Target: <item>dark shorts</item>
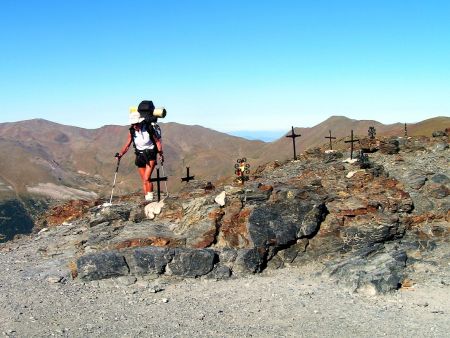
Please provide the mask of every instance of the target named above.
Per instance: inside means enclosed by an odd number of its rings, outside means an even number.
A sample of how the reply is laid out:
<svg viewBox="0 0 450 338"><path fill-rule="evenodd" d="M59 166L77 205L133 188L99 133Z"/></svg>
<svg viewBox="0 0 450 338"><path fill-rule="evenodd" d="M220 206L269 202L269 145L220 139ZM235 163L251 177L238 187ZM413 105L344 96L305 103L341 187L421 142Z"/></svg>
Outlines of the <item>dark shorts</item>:
<svg viewBox="0 0 450 338"><path fill-rule="evenodd" d="M147 164L151 161L156 161L157 154L156 149L150 149L152 150L138 151L136 153L135 165L140 168L145 168Z"/></svg>

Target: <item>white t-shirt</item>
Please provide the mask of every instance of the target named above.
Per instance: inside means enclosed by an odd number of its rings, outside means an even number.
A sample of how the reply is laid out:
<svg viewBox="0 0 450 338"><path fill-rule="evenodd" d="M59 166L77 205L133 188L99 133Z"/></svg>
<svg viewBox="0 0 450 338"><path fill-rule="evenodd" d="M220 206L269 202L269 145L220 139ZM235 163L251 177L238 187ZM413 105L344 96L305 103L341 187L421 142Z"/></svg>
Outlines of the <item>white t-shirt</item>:
<svg viewBox="0 0 450 338"><path fill-rule="evenodd" d="M141 150L152 149L155 147L154 143L153 143L149 133L146 129L146 125L143 125L139 131L135 129L134 136L134 141L137 150Z"/></svg>

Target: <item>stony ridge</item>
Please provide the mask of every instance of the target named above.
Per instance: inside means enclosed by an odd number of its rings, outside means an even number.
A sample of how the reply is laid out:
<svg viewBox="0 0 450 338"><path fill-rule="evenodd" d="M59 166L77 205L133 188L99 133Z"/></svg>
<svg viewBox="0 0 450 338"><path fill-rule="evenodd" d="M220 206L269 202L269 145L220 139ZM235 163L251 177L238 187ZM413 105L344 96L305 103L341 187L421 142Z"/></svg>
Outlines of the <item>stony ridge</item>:
<svg viewBox="0 0 450 338"><path fill-rule="evenodd" d="M53 266L43 275L50 277L57 271L56 278L62 280L75 278L87 281L122 276L154 276L205 277L219 279L244 275L285 266L301 266L313 260L323 265L322 274L338 279L352 290L373 294L398 289L407 281L416 260L437 247L448 249L449 217L449 195L448 137L444 135L436 138L396 138L377 140L363 140L362 144L373 143L369 160L344 161L350 154L339 152L325 152L317 148L308 150L297 161L273 162L257 168L248 183L216 187L212 190L204 189L205 182L189 183L179 194L167 197L159 214L152 220L146 219L145 206L136 195L127 196L106 207L98 202L72 202L53 209L43 222L47 227L37 235L36 240L45 243L38 249L44 266ZM220 191L225 191L226 197L225 205L221 207L214 200Z"/></svg>

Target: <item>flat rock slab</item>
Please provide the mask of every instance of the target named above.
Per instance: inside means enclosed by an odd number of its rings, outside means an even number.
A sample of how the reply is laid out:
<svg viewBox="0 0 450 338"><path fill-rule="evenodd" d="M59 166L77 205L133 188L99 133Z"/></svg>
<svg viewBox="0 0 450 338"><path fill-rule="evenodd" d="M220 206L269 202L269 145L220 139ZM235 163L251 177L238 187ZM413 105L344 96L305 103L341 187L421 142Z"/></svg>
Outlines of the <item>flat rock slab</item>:
<svg viewBox="0 0 450 338"><path fill-rule="evenodd" d="M121 276L128 275L129 273L129 268L123 256L116 252L102 252L98 253L90 254L80 257L77 261L77 265L78 275L82 280L89 281Z"/></svg>
<svg viewBox="0 0 450 338"><path fill-rule="evenodd" d="M81 257L77 261L78 276L85 281L97 280L114 277L129 275L136 275L153 274L160 275L165 273L169 275L188 277L197 277L205 275L212 271L219 256L213 250L205 249L190 249L182 248L172 249L148 246L143 248L128 249L122 252L112 251L89 254Z"/></svg>
<svg viewBox="0 0 450 338"><path fill-rule="evenodd" d="M213 250L203 249L182 249L184 250L176 249L173 260L168 264L168 268L171 274L178 276L192 277L196 277L200 276L205 275L210 272L213 268L216 255Z"/></svg>

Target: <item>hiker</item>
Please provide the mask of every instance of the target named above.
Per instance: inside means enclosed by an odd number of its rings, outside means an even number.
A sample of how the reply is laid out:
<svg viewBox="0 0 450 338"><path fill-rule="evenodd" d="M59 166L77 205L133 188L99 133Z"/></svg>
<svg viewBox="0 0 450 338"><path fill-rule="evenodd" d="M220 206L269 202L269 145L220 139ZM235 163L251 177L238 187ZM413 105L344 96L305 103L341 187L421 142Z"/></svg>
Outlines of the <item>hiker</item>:
<svg viewBox="0 0 450 338"><path fill-rule="evenodd" d="M161 134L153 126L153 124L146 122L144 118L140 116L140 113L134 109L131 109L129 116L129 121L131 125L127 140L118 155L119 159L126 153L132 144L134 145L136 155L135 164L138 168L139 174L142 180L144 193L146 201L153 201L153 184L149 181L153 171L157 163L157 155L158 153L162 164L164 160L161 139Z"/></svg>

